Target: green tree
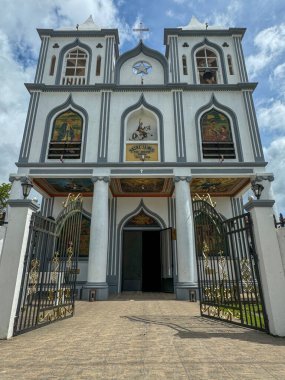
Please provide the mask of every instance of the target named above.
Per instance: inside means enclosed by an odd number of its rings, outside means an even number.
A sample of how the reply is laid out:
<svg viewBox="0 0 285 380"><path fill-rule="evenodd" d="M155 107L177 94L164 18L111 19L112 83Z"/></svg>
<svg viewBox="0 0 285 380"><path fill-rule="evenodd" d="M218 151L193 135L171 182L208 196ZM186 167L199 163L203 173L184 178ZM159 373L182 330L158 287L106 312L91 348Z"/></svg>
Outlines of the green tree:
<svg viewBox="0 0 285 380"><path fill-rule="evenodd" d="M8 201L11 189L11 184L9 183L2 183L0 186L0 211L4 211L6 208L7 201Z"/></svg>

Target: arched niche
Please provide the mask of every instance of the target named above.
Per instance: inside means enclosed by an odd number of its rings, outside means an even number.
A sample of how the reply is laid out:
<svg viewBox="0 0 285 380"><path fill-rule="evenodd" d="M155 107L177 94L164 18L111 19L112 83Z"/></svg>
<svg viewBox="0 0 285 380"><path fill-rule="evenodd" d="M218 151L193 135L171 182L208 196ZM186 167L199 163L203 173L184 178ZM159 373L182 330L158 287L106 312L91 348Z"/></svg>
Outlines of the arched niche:
<svg viewBox="0 0 285 380"><path fill-rule="evenodd" d="M135 161L139 162L146 161L154 162L164 161L163 136L163 119L160 111L146 102L143 94L138 102L124 111L121 121L121 140L120 161ZM142 155L144 156L142 160Z"/></svg>

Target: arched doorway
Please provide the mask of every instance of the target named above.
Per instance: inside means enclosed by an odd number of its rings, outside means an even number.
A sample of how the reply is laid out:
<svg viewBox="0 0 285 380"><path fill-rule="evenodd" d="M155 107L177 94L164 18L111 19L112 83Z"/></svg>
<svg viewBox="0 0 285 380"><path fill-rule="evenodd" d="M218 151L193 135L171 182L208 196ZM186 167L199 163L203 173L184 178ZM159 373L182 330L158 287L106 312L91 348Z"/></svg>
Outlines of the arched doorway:
<svg viewBox="0 0 285 380"><path fill-rule="evenodd" d="M129 219L124 226L123 231L122 260L122 274L121 291L133 291L156 292L164 291L164 284L162 278L163 271L161 245L161 225L155 218L149 215L142 209L138 213Z"/></svg>

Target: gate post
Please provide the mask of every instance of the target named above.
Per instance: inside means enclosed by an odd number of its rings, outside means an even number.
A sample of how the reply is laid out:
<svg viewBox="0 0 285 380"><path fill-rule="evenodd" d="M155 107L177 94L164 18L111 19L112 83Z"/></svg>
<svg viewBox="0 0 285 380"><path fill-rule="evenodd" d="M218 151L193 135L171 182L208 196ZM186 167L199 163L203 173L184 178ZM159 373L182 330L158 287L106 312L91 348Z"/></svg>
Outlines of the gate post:
<svg viewBox="0 0 285 380"><path fill-rule="evenodd" d="M8 339L12 337L13 333L14 321L16 314L17 307L22 277L24 260L28 239L30 222L33 212L37 211L39 206L34 203L30 200L9 200L8 203L9 208L8 225L2 252L0 264L0 339Z"/></svg>
<svg viewBox="0 0 285 380"><path fill-rule="evenodd" d="M253 228L258 259L265 306L269 321L269 329L271 334L279 336L285 336L285 278L279 245L275 228L273 222L273 211L272 207L275 202L274 200L255 200L249 202L244 206L247 211L250 211L253 223Z"/></svg>

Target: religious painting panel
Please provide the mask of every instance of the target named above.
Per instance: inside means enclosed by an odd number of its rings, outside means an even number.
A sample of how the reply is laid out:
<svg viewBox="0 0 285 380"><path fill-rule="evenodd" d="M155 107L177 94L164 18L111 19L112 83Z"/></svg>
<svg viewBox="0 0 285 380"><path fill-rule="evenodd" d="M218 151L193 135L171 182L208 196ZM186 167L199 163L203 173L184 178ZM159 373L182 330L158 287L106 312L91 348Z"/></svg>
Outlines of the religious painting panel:
<svg viewBox="0 0 285 380"><path fill-rule="evenodd" d="M211 110L204 114L201 119L201 130L202 142L233 142L229 119L222 113L215 110Z"/></svg>
<svg viewBox="0 0 285 380"><path fill-rule="evenodd" d="M81 116L77 113L71 110L68 110L57 116L54 122L51 139L51 142L81 142L82 138L83 124L83 120Z"/></svg>
<svg viewBox="0 0 285 380"><path fill-rule="evenodd" d="M157 141L158 139L158 133L157 129L156 120L152 117L147 116L137 115L137 117L133 117L128 121L127 130L127 141Z"/></svg>

